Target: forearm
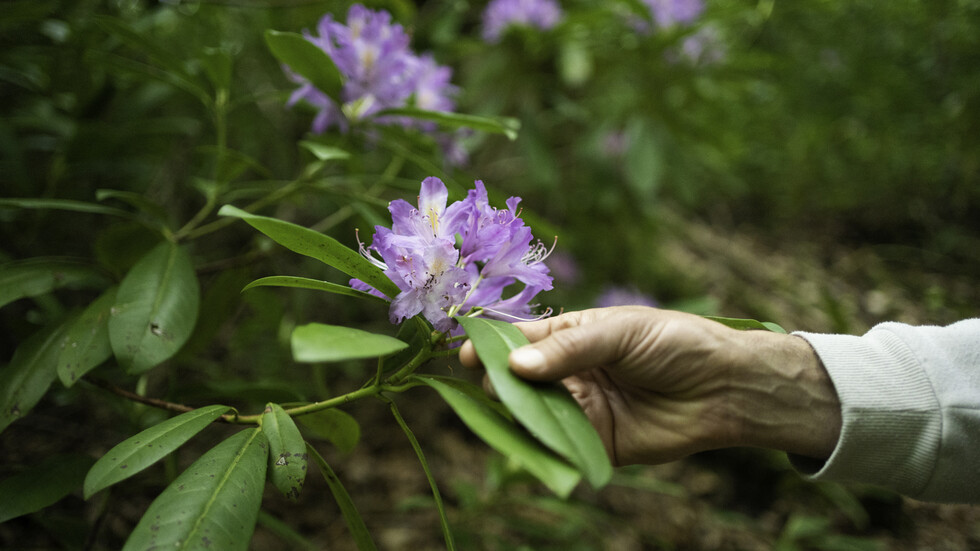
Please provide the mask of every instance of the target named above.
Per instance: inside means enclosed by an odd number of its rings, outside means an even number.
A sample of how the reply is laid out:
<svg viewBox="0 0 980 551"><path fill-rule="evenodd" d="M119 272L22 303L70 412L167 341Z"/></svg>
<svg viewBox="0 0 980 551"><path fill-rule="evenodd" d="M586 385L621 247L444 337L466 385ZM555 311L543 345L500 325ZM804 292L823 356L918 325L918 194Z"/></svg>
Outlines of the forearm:
<svg viewBox="0 0 980 551"><path fill-rule="evenodd" d="M730 408L737 445L769 448L820 459L828 458L837 444L841 428L841 409L837 393L831 380L815 352L805 340L799 337L761 331L750 331L740 339L734 367L731 373Z"/></svg>

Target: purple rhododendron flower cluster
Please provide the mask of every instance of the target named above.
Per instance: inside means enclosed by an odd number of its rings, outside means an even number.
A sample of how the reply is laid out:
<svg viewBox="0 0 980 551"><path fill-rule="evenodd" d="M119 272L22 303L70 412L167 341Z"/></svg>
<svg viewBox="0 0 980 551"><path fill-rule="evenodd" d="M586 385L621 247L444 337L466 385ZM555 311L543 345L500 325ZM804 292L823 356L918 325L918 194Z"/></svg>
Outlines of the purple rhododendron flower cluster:
<svg viewBox="0 0 980 551"><path fill-rule="evenodd" d="M506 210L490 207L486 189L480 180L464 199L447 205L448 191L440 179L430 176L422 182L417 208L404 200L395 200L389 204L393 227L376 226L370 247L361 246L361 253L384 271L402 292L391 298L390 321L397 323L421 313L439 331L446 332L453 328L452 316L480 308L487 317L508 320L532 318L530 301L538 292L552 289L552 277L543 261L551 251L542 243L535 240L516 210L521 198L512 197L506 201ZM363 282L351 279L352 287L385 296ZM525 286L508 298L504 298L504 291L518 282Z"/></svg>
<svg viewBox="0 0 980 551"><path fill-rule="evenodd" d="M456 107L452 96L458 91L450 82L452 73L450 68L438 64L431 55L416 55L409 47L410 38L401 25L393 22L388 11L371 11L358 3L349 7L346 23L336 21L329 13L318 22L316 35L304 31L305 38L329 55L344 79L339 105L305 78L287 69L287 76L301 86L289 97L288 106L303 100L319 110L312 124L312 132L319 134L334 125L346 132L350 120L358 120L375 114L384 109L410 106L433 111L452 111ZM403 117L384 117L375 120L380 123L417 127L430 132L435 132L436 124ZM462 152L452 136L438 135L437 139L455 163L460 164Z"/></svg>
<svg viewBox="0 0 980 551"><path fill-rule="evenodd" d="M552 28L558 23L562 15L561 8L555 0L493 0L487 6L482 16L483 22L482 36L487 42L496 43L510 26L525 26L545 30Z"/></svg>

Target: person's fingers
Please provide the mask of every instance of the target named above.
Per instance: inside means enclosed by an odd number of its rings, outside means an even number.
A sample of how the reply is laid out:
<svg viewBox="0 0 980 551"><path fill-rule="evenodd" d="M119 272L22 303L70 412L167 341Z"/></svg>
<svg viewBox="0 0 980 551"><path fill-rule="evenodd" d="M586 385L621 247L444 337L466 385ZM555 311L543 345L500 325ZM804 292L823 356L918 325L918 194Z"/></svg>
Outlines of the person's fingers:
<svg viewBox="0 0 980 551"><path fill-rule="evenodd" d="M513 324L522 331L529 341L533 342L545 337L555 331L579 324L582 312L571 312L562 315L537 321L517 323ZM481 368L482 364L471 341L467 339L461 346L459 353L460 362L467 368Z"/></svg>
<svg viewBox="0 0 980 551"><path fill-rule="evenodd" d="M478 368L482 367L482 364L477 356L475 348L473 344L470 340L466 340L460 347L459 355L459 359L462 364L463 365L468 368Z"/></svg>
<svg viewBox="0 0 980 551"><path fill-rule="evenodd" d="M585 369L613 365L623 358L632 339L630 332L633 328L627 323L622 323L620 318L601 318L585 325L568 326L553 332L529 345L516 349L510 353L509 362L512 370L520 376L534 380L559 380Z"/></svg>
<svg viewBox="0 0 980 551"><path fill-rule="evenodd" d="M482 381L482 386L485 393L491 398L495 400L499 400L499 396L498 396L488 375L484 374Z"/></svg>
<svg viewBox="0 0 980 551"><path fill-rule="evenodd" d="M564 313L557 316L542 319L536 321L515 323L514 326L521 330L527 339L532 343L542 339L553 333L564 329L582 324L585 317L595 317L596 313L601 311L590 311L576 311Z"/></svg>

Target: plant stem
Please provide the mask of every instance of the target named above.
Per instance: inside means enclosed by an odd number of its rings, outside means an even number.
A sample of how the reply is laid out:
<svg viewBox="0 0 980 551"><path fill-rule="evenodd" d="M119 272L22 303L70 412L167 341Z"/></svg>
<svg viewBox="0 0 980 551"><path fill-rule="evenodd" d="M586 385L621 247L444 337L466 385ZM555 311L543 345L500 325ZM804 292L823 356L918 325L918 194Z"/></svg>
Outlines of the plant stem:
<svg viewBox="0 0 980 551"><path fill-rule="evenodd" d="M298 189L304 182L299 180L295 180L276 190L246 206L241 210L252 213L278 201L288 196ZM187 229L186 234L181 236L189 240L195 239L221 229L237 220L234 218L221 218L208 224L195 229L191 228ZM185 232L182 228L181 232Z"/></svg>
<svg viewBox="0 0 980 551"><path fill-rule="evenodd" d="M373 384L354 391L325 400L283 410L290 416L297 416L335 407L368 397L379 395L383 392L390 392L399 393L419 385L416 381L402 384ZM146 397L116 386L104 380L88 376L83 379L94 385L126 399L136 402L176 413L185 413L197 409L187 405ZM258 424L263 414L240 415L236 413L224 414L218 419L224 422L238 424ZM413 369L430 357L426 355Z"/></svg>
<svg viewBox="0 0 980 551"><path fill-rule="evenodd" d="M423 364L432 357L432 340L426 342L415 356L401 368L389 377L387 381L392 384L397 384L401 382L410 375Z"/></svg>
<svg viewBox="0 0 980 551"><path fill-rule="evenodd" d="M183 413L195 410L195 408L182 404L175 403L153 398L146 397L130 391L118 387L104 380L94 377L86 376L84 380L100 388L127 399L140 403L177 413Z"/></svg>
<svg viewBox="0 0 980 551"><path fill-rule="evenodd" d="M382 396L381 399L387 402L392 413L401 428L409 440L420 462L427 479L430 485L435 503L439 514L441 526L448 550L455 550L454 540L450 528L443 501L437 485L420 445L414 434L408 426L401 415L395 403L387 397Z"/></svg>
<svg viewBox="0 0 980 551"><path fill-rule="evenodd" d="M287 409L283 409L285 413L291 416L303 415L338 406L367 397L378 395L383 391L398 388L385 385L372 385L341 395L325 400ZM261 414L255 414L242 416L235 414L228 414L221 416L228 421L240 424L258 424Z"/></svg>

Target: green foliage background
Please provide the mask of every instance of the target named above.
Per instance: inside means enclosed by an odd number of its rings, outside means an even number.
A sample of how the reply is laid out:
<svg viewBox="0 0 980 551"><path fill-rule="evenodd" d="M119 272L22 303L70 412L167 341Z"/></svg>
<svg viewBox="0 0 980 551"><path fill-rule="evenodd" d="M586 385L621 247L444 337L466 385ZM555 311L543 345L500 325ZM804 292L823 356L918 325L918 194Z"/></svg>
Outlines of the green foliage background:
<svg viewBox="0 0 980 551"><path fill-rule="evenodd" d="M665 305L702 313L773 319L790 329L857 332L884 318L938 324L977 314L980 230L980 3L975 0L812 2L713 0L700 24L715 30L723 54L718 62L690 62L676 52L694 28L639 35L622 21L635 2L563 1L568 17L552 31L517 30L493 46L478 38L482 2L365 2L390 11L413 35L413 47L453 67L460 113L518 118L522 126L516 141L477 131L470 137L471 163L448 169L430 140L394 129L378 140L351 135L308 136L310 110L283 107L292 87L261 38L267 29L296 32L313 27L325 11L343 15L349 3L281 0L193 1L11 0L0 6L0 202L0 263L46 256L85 267L86 274L0 308L0 371L25 341L94 300L107 282L116 282L166 234L184 237L203 294L193 335L166 367L138 377L106 364L102 376L139 393L196 404L223 403L253 409L269 402L305 401L347 387L364 366L353 361L334 369L297 367L289 355L288 336L294 326L314 321L349 324L390 333L385 308L309 291L257 288L239 292L249 281L272 274L295 274L344 283L343 275L284 252L240 222L232 225L201 206L261 202L257 211L323 231L352 248L386 218L387 200L415 195L421 178L440 173L458 198L474 179L485 180L497 205L510 194L523 197L524 216L539 237L558 236L557 252L572 256L581 274L540 298L547 305L568 309L590 307L607 284L634 287ZM0 478L23 471L38 457L70 452L76 465L166 416L159 410L111 400L85 383L51 391L34 416L15 422L4 434ZM801 504L781 509L777 528L752 528L780 548L845 549L893 536L873 508L908 512L894 496L804 486L768 455L746 478L772 472ZM472 528L485 510L505 519L514 502L530 499L541 515L562 520L500 529L501 546L559 541L602 542L601 496L560 503L526 491L521 478L491 458L486 487L459 485L452 493L459 524ZM40 527L58 527L52 538L71 548L111 548L138 519L116 514L114 527L65 520L102 518L116 507L108 498L83 503L76 494L63 515L41 513L0 525L0 542L39 537ZM112 496L116 503L142 504L180 470L175 458L147 481ZM300 545L322 528L259 516L267 532ZM81 201L130 214L121 216L59 208L23 208L30 199ZM348 159L320 163L302 139L355 153ZM72 418L78 433L53 446L42 428ZM641 540L660 549L684 545L662 533ZM707 503L712 512L753 510L750 505ZM723 455L702 459L714 469L731 459ZM975 517L961 531L980 541ZM665 483L652 493L666 496L678 489ZM469 540L494 548L477 530ZM81 483L58 470L67 488ZM834 540L857 532L868 541ZM437 433L443 420L427 419Z"/></svg>

